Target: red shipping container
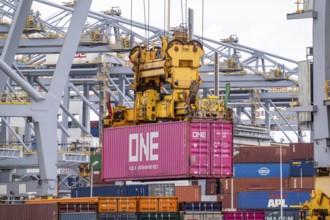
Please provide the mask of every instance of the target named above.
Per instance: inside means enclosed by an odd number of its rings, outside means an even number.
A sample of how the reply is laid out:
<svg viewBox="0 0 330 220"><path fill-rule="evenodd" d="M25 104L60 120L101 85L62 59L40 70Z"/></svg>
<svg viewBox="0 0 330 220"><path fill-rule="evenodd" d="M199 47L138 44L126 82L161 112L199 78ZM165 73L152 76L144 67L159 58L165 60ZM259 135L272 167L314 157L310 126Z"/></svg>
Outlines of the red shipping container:
<svg viewBox="0 0 330 220"><path fill-rule="evenodd" d="M280 147L278 146L270 146L266 147L238 147L234 149L240 153L234 157L234 163L279 163L280 161ZM282 162L285 163L290 162L290 158L289 147L286 146L282 146Z"/></svg>
<svg viewBox="0 0 330 220"><path fill-rule="evenodd" d="M234 178L232 183L231 179L225 179L221 180L221 194L230 194L231 192L231 185L233 182L234 188L234 193L235 193L243 191L275 191L280 190L280 178ZM283 178L282 181L282 186L283 190L287 190L289 187L289 179L287 178Z"/></svg>
<svg viewBox="0 0 330 220"><path fill-rule="evenodd" d="M196 202L201 201L201 186L176 186L175 189L175 195L178 199L178 202Z"/></svg>
<svg viewBox="0 0 330 220"><path fill-rule="evenodd" d="M233 193L233 195L229 194L223 194L217 195L217 201L220 201L222 205L222 210L227 210L236 209L237 205L237 193Z"/></svg>
<svg viewBox="0 0 330 220"><path fill-rule="evenodd" d="M290 151L290 159L293 160L314 160L314 147L313 143L292 143L289 145Z"/></svg>
<svg viewBox="0 0 330 220"><path fill-rule="evenodd" d="M103 134L103 139L102 178L107 181L120 180L172 179L193 178L225 178L232 176L233 127L232 123L219 120L197 120L190 122L174 122L150 124L115 128L105 128Z"/></svg>
<svg viewBox="0 0 330 220"><path fill-rule="evenodd" d="M314 177L292 177L290 178L289 179L289 189L314 189L315 185L315 182Z"/></svg>

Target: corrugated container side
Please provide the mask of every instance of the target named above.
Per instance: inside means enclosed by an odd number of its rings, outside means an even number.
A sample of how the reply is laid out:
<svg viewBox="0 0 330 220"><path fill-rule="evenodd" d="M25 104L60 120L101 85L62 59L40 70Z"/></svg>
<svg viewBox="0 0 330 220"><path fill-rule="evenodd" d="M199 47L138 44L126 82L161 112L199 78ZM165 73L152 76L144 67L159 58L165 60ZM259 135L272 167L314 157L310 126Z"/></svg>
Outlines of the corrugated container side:
<svg viewBox="0 0 330 220"><path fill-rule="evenodd" d="M175 196L175 184L148 184L148 195L151 196Z"/></svg>
<svg viewBox="0 0 330 220"><path fill-rule="evenodd" d="M231 192L231 183L233 183L234 187L234 193L244 191L275 191L280 190L280 178L234 178L233 180L229 179L225 179L221 180L221 194L230 194ZM287 178L282 178L282 186L283 190L288 190L289 188L289 179Z"/></svg>
<svg viewBox="0 0 330 220"><path fill-rule="evenodd" d="M140 220L172 220L180 220L180 214L176 212L170 213L163 213L160 212L156 213L139 213L138 218Z"/></svg>
<svg viewBox="0 0 330 220"><path fill-rule="evenodd" d="M185 212L182 217L182 220L223 220L224 218L223 214L220 212L212 212L208 213L202 212Z"/></svg>
<svg viewBox="0 0 330 220"><path fill-rule="evenodd" d="M303 192L283 192L283 199L281 202L280 196L280 192L241 192L237 193L237 208L240 209L279 209L282 202L283 209L284 208L290 208L290 206L294 205L298 205L310 200L310 192L305 192L301 191Z"/></svg>
<svg viewBox="0 0 330 220"><path fill-rule="evenodd" d="M231 176L232 172L232 139L233 135L232 131L233 125L219 120L199 120L201 121L159 123L153 124L104 129L103 148L103 161L102 178L109 180L169 179L192 178L223 178ZM171 163L168 163L168 158L171 158Z"/></svg>
<svg viewBox="0 0 330 220"><path fill-rule="evenodd" d="M299 176L306 177L312 177L316 174L316 170L314 167L314 163L313 161L299 160L292 160L290 164L290 176L293 177L301 177Z"/></svg>
<svg viewBox="0 0 330 220"><path fill-rule="evenodd" d="M226 210L234 208L237 208L237 193L234 193L233 196L233 207L231 206L232 202L232 198L231 194L222 194L218 195L218 201L220 201L222 205L222 210Z"/></svg>
<svg viewBox="0 0 330 220"><path fill-rule="evenodd" d="M324 193L329 197L330 197L330 178L329 176L325 176L323 177L315 177L315 189L323 190Z"/></svg>
<svg viewBox="0 0 330 220"><path fill-rule="evenodd" d="M314 144L312 143L292 143L289 145L290 151L290 160L314 160Z"/></svg>
<svg viewBox="0 0 330 220"><path fill-rule="evenodd" d="M160 197L159 198L159 212L179 212L178 201L177 197L173 196L162 196Z"/></svg>
<svg viewBox="0 0 330 220"><path fill-rule="evenodd" d="M48 220L57 220L58 218L58 208L57 204L16 204L14 205L0 205L0 219L3 220L22 220L22 216L23 217L27 219L40 220L50 219Z"/></svg>
<svg viewBox="0 0 330 220"><path fill-rule="evenodd" d="M158 197L150 196L146 197L140 197L138 201L139 204L138 207L139 212L158 212L159 210L159 202Z"/></svg>
<svg viewBox="0 0 330 220"><path fill-rule="evenodd" d="M201 197L201 201L204 202L216 202L217 200L217 195L202 195Z"/></svg>
<svg viewBox="0 0 330 220"><path fill-rule="evenodd" d="M283 219L289 219L291 220L306 219L306 211L300 210L293 209L289 210L283 210ZM280 210L273 210L271 211L265 211L265 220L271 219L272 220L279 220L281 219L281 215Z"/></svg>
<svg viewBox="0 0 330 220"><path fill-rule="evenodd" d="M314 177L292 177L290 178L289 179L289 189L314 189Z"/></svg>
<svg viewBox="0 0 330 220"><path fill-rule="evenodd" d="M243 220L241 219L248 220L267 220L267 218L265 218L265 212L263 211L247 210L245 211L225 211L224 214L224 219L227 220Z"/></svg>
<svg viewBox="0 0 330 220"><path fill-rule="evenodd" d="M212 211L210 212L217 211L221 211L222 209L221 203L219 202L184 202L180 204L181 206L181 211L189 212L191 211L195 212L196 211L204 211L202 212L208 211Z"/></svg>
<svg viewBox="0 0 330 220"><path fill-rule="evenodd" d="M59 220L97 220L97 213L90 212L92 213L61 213L60 216Z"/></svg>
<svg viewBox="0 0 330 220"><path fill-rule="evenodd" d="M135 197L119 197L117 202L118 206L117 210L119 211L117 212L128 212L126 213L137 212L138 210L138 199Z"/></svg>
<svg viewBox="0 0 330 220"><path fill-rule="evenodd" d="M279 163L280 161L280 147L278 146L270 146L266 147L242 147L234 148L240 152L240 153L234 157L234 163ZM282 146L282 161L283 163L287 163L291 160L290 159L289 147L285 146Z"/></svg>
<svg viewBox="0 0 330 220"><path fill-rule="evenodd" d="M117 198L115 197L102 197L99 199L98 206L98 212L105 212L109 213L112 212L116 212L118 211Z"/></svg>
<svg viewBox="0 0 330 220"><path fill-rule="evenodd" d="M126 188L127 194L126 196L147 196L149 195L148 190L148 185L130 185L126 186L122 186Z"/></svg>
<svg viewBox="0 0 330 220"><path fill-rule="evenodd" d="M178 201L181 202L189 202L200 201L201 199L201 187L199 186L176 186L175 189L175 193L177 198L178 196Z"/></svg>
<svg viewBox="0 0 330 220"><path fill-rule="evenodd" d="M68 213L85 212L97 212L98 208L97 209L97 204L85 203L61 203L58 205L59 213Z"/></svg>
<svg viewBox="0 0 330 220"><path fill-rule="evenodd" d="M280 177L280 164L278 163L236 163L238 164L234 164L234 177L237 178L242 178L246 177L251 178L263 178ZM290 167L289 163L282 163L282 177L290 177Z"/></svg>
<svg viewBox="0 0 330 220"><path fill-rule="evenodd" d="M204 213L204 220L223 220L224 218L224 217L223 213L219 212L211 212L207 213Z"/></svg>
<svg viewBox="0 0 330 220"><path fill-rule="evenodd" d="M136 213L98 213L98 220L137 220L138 218Z"/></svg>
<svg viewBox="0 0 330 220"><path fill-rule="evenodd" d="M116 213L110 213L100 212L102 213L98 213L98 220L116 220Z"/></svg>

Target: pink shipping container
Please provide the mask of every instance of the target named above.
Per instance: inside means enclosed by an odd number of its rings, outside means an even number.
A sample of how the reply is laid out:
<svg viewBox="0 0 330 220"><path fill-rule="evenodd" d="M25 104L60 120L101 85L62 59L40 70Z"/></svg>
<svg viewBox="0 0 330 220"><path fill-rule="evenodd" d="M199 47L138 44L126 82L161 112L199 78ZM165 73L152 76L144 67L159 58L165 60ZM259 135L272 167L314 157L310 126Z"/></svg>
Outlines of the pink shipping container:
<svg viewBox="0 0 330 220"><path fill-rule="evenodd" d="M265 215L264 211L248 210L244 210L246 211L225 211L224 214L224 219L227 220L243 220L241 219L248 220L263 220L265 219Z"/></svg>
<svg viewBox="0 0 330 220"><path fill-rule="evenodd" d="M102 178L107 181L120 180L172 179L193 178L226 178L232 176L233 127L232 123L219 120L197 120L190 122L174 122L150 124L115 128L106 128L103 132L103 149Z"/></svg>

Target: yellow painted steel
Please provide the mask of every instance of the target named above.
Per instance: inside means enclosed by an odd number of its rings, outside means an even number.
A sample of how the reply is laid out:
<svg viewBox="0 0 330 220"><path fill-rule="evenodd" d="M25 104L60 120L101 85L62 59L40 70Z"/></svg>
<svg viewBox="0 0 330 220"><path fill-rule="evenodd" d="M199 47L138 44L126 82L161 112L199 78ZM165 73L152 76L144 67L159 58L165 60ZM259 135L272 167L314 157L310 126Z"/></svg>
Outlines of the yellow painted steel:
<svg viewBox="0 0 330 220"><path fill-rule="evenodd" d="M199 41L189 39L186 32L176 29L174 31L173 40L168 42L166 37L161 37L162 48L156 47L152 45L150 50L148 45L140 45L135 47L131 50L129 58L133 65L132 69L134 73L134 83L130 86L134 89L135 97L134 108L128 109L123 106L114 107L109 111L109 115L104 118L103 123L105 127L114 127L131 125L161 121L167 121L188 120L196 118L203 119L215 119L232 120L232 111L225 107L223 100L216 97L211 97L200 99L198 96L199 87L202 81L199 74L200 60L204 54L203 46Z"/></svg>
<svg viewBox="0 0 330 220"><path fill-rule="evenodd" d="M29 101L27 101L27 94L23 92L17 92L13 93L9 92L4 92L0 93L0 104L18 104L22 105L31 104L33 103Z"/></svg>
<svg viewBox="0 0 330 220"><path fill-rule="evenodd" d="M310 202L306 202L303 206L300 206L305 209L309 210L309 213L305 220L330 220L330 198L326 195L324 194L322 190L313 190L311 194L311 198Z"/></svg>

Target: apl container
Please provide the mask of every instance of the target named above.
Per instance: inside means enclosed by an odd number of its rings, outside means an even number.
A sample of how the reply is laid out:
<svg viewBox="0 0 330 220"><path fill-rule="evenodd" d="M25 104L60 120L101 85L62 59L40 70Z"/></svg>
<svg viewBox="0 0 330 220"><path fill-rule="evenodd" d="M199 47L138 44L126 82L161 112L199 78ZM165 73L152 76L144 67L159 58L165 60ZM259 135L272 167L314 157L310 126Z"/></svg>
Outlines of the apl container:
<svg viewBox="0 0 330 220"><path fill-rule="evenodd" d="M16 204L14 205L0 205L0 219L3 220L20 220L24 219L43 220L57 220L58 218L58 208L57 204Z"/></svg>
<svg viewBox="0 0 330 220"><path fill-rule="evenodd" d="M282 201L281 200L280 192L241 192L237 193L237 208L240 209L279 209L281 205L285 209L289 208L294 205L298 205L310 200L310 192L304 192L301 191L297 192L283 192Z"/></svg>
<svg viewBox="0 0 330 220"><path fill-rule="evenodd" d="M250 210L245 210L243 211L225 211L224 214L224 219L227 220L265 220L265 215L264 211Z"/></svg>
<svg viewBox="0 0 330 220"><path fill-rule="evenodd" d="M314 167L314 163L313 161L299 160L292 160L290 164L290 176L293 177L312 177L316 174L316 170Z"/></svg>
<svg viewBox="0 0 330 220"><path fill-rule="evenodd" d="M182 219L183 220L222 220L224 219L223 216L222 212L211 212L207 213L203 212L184 212Z"/></svg>
<svg viewBox="0 0 330 220"><path fill-rule="evenodd" d="M238 164L234 164L234 178L263 178L280 177L280 164L278 163L240 163ZM288 163L282 163L282 177L289 177L290 175L290 167Z"/></svg>
<svg viewBox="0 0 330 220"><path fill-rule="evenodd" d="M103 132L103 156L102 171L103 179L110 181L115 180L175 179L190 178L223 178L230 177L232 173L233 126L232 123L219 120L199 120L201 121L160 123L116 128L106 128Z"/></svg>

